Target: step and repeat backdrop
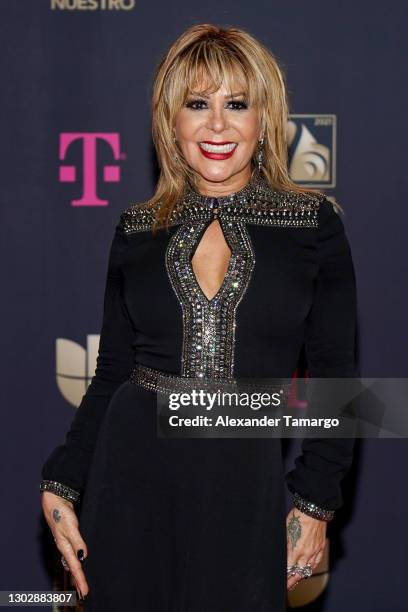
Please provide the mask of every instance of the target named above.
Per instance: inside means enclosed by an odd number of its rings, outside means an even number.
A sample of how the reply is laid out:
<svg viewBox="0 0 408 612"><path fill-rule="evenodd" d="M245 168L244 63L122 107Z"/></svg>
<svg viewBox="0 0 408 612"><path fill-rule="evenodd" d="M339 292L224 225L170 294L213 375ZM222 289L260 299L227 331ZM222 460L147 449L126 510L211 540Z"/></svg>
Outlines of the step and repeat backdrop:
<svg viewBox="0 0 408 612"><path fill-rule="evenodd" d="M287 74L291 108L288 126L291 177L298 183L320 188L340 202L356 268L359 306L359 351L362 377L407 377L407 210L406 131L407 87L404 79L404 27L407 17L404 1L390 3L262 0L209 0L205 3L131 0L0 0L1 86L1 198L2 418L1 431L2 499L0 518L2 533L0 590L62 588L67 582L40 507L40 467L53 448L61 442L95 370L108 251L114 228L122 209L151 195L159 172L151 139L150 98L154 69L168 46L191 24L208 23L245 28L273 51ZM330 530L327 553L319 573L293 591L287 605L292 608L329 612L402 611L408 609L404 572L408 559L404 522L408 500L405 474L408 441L394 438L358 440L353 468L343 483L345 502ZM284 449L288 470L298 450L295 440ZM126 579L135 579L130 568Z"/></svg>

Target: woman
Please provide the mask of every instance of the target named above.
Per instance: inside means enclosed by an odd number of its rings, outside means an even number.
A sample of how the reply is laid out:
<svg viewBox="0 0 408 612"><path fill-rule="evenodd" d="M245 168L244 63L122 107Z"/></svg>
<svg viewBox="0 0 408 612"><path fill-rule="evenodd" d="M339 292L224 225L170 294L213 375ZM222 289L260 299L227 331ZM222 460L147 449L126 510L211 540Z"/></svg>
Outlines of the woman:
<svg viewBox="0 0 408 612"><path fill-rule="evenodd" d="M311 573L323 556L327 523L342 504L340 482L352 460L352 440L305 439L294 469L284 476L280 439L222 438L169 439L156 436L156 392L160 375L173 383L191 377L227 380L243 377L292 377L304 342L310 377L355 375L354 345L356 308L354 268L340 215L323 194L293 185L287 172L287 98L283 75L274 56L247 32L204 24L191 27L172 45L156 71L153 95L153 136L161 170L156 192L148 202L131 205L121 213L111 247L96 373L76 413L64 444L56 448L43 466L41 487L43 510L67 570L71 571L88 610L106 611L121 610L210 612L284 611L287 591ZM286 517L284 482L293 494L293 507ZM82 501L78 521L75 504Z"/></svg>

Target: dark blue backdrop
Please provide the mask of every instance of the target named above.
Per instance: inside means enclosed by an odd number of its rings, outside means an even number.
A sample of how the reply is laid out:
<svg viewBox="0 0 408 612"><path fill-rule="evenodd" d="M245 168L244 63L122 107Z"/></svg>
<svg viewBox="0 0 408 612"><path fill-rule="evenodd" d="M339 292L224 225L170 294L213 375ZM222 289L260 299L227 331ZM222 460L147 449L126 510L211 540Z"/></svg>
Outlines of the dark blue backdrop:
<svg viewBox="0 0 408 612"><path fill-rule="evenodd" d="M63 436L73 416L74 404L92 372L92 335L99 334L108 247L120 212L131 203L149 198L157 176L150 136L150 89L155 66L170 43L190 24L205 22L242 27L258 37L277 55L287 72L293 114L334 115L337 123L335 154L336 185L326 190L335 196L346 211L345 224L352 249L358 280L361 376L406 377L407 270L406 243L407 212L406 131L407 88L404 76L406 48L402 33L407 21L406 2L373 3L368 1L332 3L316 0L306 2L209 0L205 3L120 1L121 10L86 10L92 2L37 0L2 0L0 7L1 83L1 159L2 367L2 501L0 519L2 531L0 589L49 589L53 575L46 552L49 540L41 514L38 487L42 462ZM408 499L405 474L407 444L405 440L363 440L358 444L354 468L345 481L346 503L337 519L337 528L332 535L329 579L322 595L303 609L329 612L407 610L404 594L407 547L404 523ZM84 178L81 141L71 144L64 162L59 159L61 134L84 133L118 135L120 150L115 153L110 144L100 139L97 149L97 194L106 206L73 206L70 202L81 197ZM61 181L60 169L64 164L76 168L76 182ZM92 159L84 170L92 173ZM295 455L291 447L287 467Z"/></svg>

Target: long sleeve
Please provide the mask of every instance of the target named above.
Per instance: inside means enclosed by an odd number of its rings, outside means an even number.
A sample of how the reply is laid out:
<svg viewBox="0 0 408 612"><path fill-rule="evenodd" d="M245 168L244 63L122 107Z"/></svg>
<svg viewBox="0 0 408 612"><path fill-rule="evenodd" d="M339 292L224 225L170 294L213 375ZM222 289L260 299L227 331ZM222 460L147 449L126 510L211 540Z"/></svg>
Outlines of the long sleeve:
<svg viewBox="0 0 408 612"><path fill-rule="evenodd" d="M349 244L346 236L342 219L330 202L326 198L321 204L319 212L319 225L317 238L318 270L313 304L307 318L305 329L305 349L308 371L311 378L354 378L358 376L358 368L355 351L357 307L355 272ZM333 517L335 510L343 505L341 481L349 470L353 458L354 438L311 438L302 439L302 454L295 459L295 468L287 473L285 478L288 489L294 494L297 507L307 512L307 502L312 510L308 513L318 517L318 512L313 512L312 503L319 509L327 511L328 520Z"/></svg>
<svg viewBox="0 0 408 612"><path fill-rule="evenodd" d="M104 297L102 329L101 329L96 371L81 401L65 438L65 443L56 447L43 465L41 473L43 479L40 490L50 490L74 502L85 489L87 477L99 429L112 396L118 388L129 376L134 366L134 349L135 331L126 308L123 297L122 256L127 243L120 220L116 227L110 250Z"/></svg>

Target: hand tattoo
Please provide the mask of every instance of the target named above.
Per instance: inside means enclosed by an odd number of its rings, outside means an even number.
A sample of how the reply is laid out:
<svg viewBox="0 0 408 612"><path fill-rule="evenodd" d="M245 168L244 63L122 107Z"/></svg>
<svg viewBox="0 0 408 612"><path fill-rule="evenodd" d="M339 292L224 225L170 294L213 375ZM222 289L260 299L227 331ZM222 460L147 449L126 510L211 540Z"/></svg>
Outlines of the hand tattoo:
<svg viewBox="0 0 408 612"><path fill-rule="evenodd" d="M55 522L59 522L60 521L62 517L58 509L59 508L55 508L52 513L53 518Z"/></svg>
<svg viewBox="0 0 408 612"><path fill-rule="evenodd" d="M294 511L289 521L287 529L288 535L293 551L295 547L302 534L301 524L300 517L296 515Z"/></svg>

